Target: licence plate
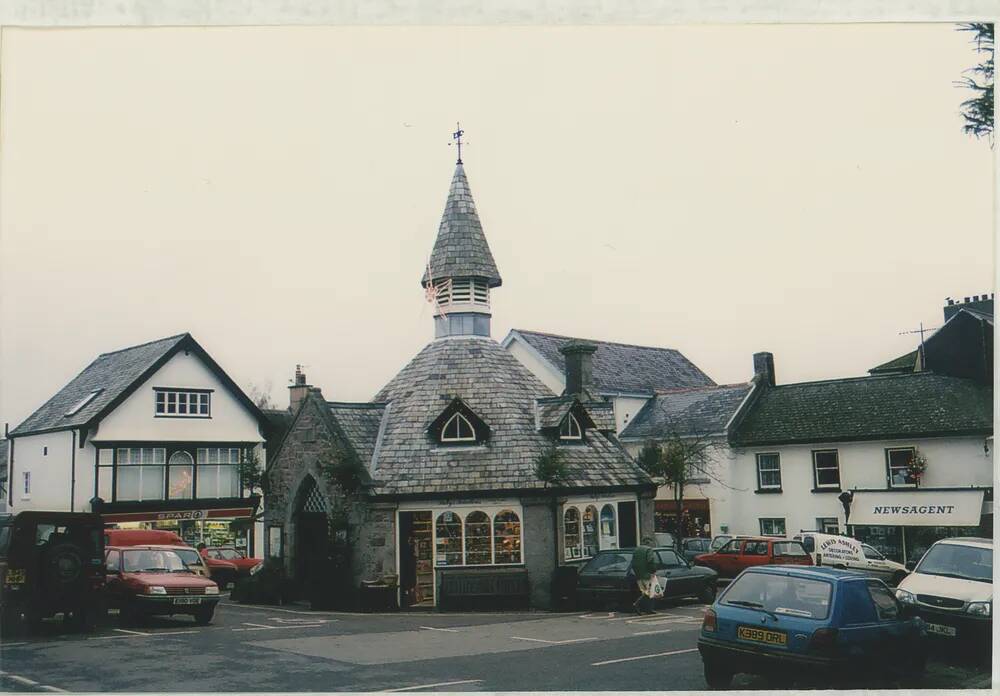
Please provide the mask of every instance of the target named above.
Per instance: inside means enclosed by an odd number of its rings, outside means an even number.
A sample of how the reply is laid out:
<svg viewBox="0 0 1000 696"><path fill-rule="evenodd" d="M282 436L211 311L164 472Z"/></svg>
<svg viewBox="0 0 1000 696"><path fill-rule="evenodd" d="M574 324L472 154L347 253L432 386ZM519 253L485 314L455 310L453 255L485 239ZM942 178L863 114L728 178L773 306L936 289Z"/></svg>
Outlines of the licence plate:
<svg viewBox="0 0 1000 696"><path fill-rule="evenodd" d="M183 604L198 604L202 601L200 597L175 597L174 600L174 604L180 605Z"/></svg>
<svg viewBox="0 0 1000 696"><path fill-rule="evenodd" d="M737 635L739 639L762 643L770 645L776 645L785 646L787 643L787 633L762 629L746 626L738 626Z"/></svg>
<svg viewBox="0 0 1000 696"><path fill-rule="evenodd" d="M927 632L945 636L954 637L957 635L957 631L954 627L930 623L927 623Z"/></svg>
<svg viewBox="0 0 1000 696"><path fill-rule="evenodd" d="M24 569L8 569L5 575L5 584L20 584L25 582L25 573Z"/></svg>

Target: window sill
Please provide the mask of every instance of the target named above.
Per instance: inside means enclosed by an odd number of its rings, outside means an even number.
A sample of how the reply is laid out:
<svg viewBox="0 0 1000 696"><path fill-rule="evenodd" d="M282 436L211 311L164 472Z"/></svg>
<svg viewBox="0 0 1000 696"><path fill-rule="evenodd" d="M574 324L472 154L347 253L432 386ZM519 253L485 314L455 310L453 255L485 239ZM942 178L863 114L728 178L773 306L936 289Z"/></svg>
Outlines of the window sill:
<svg viewBox="0 0 1000 696"><path fill-rule="evenodd" d="M759 488L754 491L757 494L780 494L783 492L781 488L769 488L763 489Z"/></svg>
<svg viewBox="0 0 1000 696"><path fill-rule="evenodd" d="M816 487L811 490L812 493L839 493L843 490L839 487Z"/></svg>

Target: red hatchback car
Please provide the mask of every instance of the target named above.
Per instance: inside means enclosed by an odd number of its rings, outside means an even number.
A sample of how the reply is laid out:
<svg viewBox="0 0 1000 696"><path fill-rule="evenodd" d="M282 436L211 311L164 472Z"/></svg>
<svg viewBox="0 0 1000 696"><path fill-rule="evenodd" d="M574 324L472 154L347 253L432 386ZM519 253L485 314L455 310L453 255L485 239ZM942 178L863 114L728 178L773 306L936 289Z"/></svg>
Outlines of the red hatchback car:
<svg viewBox="0 0 1000 696"><path fill-rule="evenodd" d="M694 564L708 567L716 571L721 578L734 578L746 568L761 565L781 564L804 565L810 566L814 565L811 557L799 541L778 538L758 537L734 539L713 553L699 555L694 558Z"/></svg>
<svg viewBox="0 0 1000 696"><path fill-rule="evenodd" d="M175 551L159 546L107 547L106 552L107 582L106 587L109 606L119 608L122 623L132 623L151 615L190 614L198 625L209 624L219 600L219 589L215 582L195 574L185 564Z"/></svg>
<svg viewBox="0 0 1000 696"><path fill-rule="evenodd" d="M219 546L217 547L206 547L205 554L208 559L232 563L238 569L240 576L248 575L253 568L262 563L261 559L257 558L248 558L240 551L233 546Z"/></svg>

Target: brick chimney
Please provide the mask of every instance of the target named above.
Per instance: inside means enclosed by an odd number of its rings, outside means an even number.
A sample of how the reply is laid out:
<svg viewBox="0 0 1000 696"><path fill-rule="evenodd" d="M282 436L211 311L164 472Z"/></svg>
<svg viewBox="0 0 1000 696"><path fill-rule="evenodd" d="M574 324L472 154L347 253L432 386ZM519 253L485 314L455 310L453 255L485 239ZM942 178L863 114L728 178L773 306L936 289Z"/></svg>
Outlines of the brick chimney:
<svg viewBox="0 0 1000 696"><path fill-rule="evenodd" d="M292 413L296 412L308 393L311 385L307 384L306 377L301 365L296 365L294 380L293 384L289 386L289 408Z"/></svg>
<svg viewBox="0 0 1000 696"><path fill-rule="evenodd" d="M583 342L572 341L559 349L565 358L565 387L564 394L591 394L593 390L593 375L592 358L597 349L595 345Z"/></svg>
<svg viewBox="0 0 1000 696"><path fill-rule="evenodd" d="M753 364L755 377L759 378L759 381L767 386L775 386L775 374L773 353L768 352L758 352L753 355Z"/></svg>
<svg viewBox="0 0 1000 696"><path fill-rule="evenodd" d="M986 294L969 297L964 297L964 301L960 302L951 298L946 298L946 305L943 309L944 315L944 320L947 321L962 308L965 308L986 313L993 314L994 293Z"/></svg>

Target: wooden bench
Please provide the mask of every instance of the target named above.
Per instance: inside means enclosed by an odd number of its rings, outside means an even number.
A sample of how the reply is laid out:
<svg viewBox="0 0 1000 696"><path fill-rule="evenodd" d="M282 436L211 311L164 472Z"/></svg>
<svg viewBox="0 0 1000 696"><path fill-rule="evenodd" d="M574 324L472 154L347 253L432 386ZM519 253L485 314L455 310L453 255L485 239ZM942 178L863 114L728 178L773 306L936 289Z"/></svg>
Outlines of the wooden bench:
<svg viewBox="0 0 1000 696"><path fill-rule="evenodd" d="M527 570L523 568L438 568L438 608L444 610L462 607L508 609L528 606L529 590Z"/></svg>

